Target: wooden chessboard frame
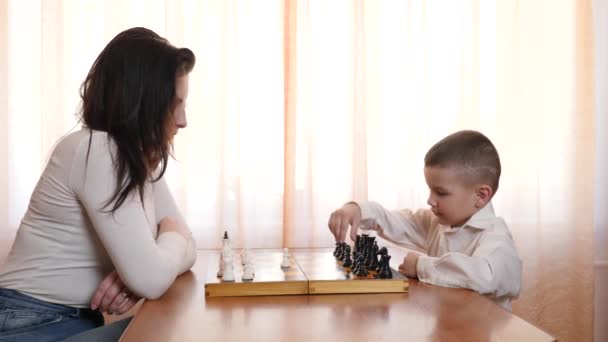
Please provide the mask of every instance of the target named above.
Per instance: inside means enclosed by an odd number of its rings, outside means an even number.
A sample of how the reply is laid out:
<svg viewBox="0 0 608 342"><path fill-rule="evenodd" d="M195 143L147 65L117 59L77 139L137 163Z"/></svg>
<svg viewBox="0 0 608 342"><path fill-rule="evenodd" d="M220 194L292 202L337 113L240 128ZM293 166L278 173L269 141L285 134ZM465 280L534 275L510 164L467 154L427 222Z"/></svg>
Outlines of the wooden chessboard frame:
<svg viewBox="0 0 608 342"><path fill-rule="evenodd" d="M255 256L255 278L249 281L241 279L242 269L240 255L236 250L234 254L235 266L235 281L223 281L217 274L219 263L220 251L215 251L209 259L207 267L207 275L205 283L205 296L210 297L238 296L295 295L337 294L344 293L402 293L408 291L409 285L406 277L392 269L393 279L358 278L345 271L339 262L333 257L331 248L315 248L317 249L296 250L290 251L289 259L290 267L286 269L280 267L282 259L282 251L261 249L252 251Z"/></svg>

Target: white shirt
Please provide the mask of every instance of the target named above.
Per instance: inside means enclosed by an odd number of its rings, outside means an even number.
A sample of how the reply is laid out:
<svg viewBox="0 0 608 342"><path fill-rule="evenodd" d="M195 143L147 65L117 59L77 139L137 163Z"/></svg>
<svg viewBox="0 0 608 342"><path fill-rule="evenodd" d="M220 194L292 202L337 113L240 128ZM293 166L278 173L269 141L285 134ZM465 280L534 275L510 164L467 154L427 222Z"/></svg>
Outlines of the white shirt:
<svg viewBox="0 0 608 342"><path fill-rule="evenodd" d="M102 208L115 191L116 179L112 158L117 148L105 132L93 131L88 161L89 129L83 129L66 136L57 144L32 194L27 212L21 222L14 244L5 264L0 267L0 287L13 289L42 300L77 307L89 307L91 298L103 278L115 269L124 283L133 293L148 299L157 298L165 292L178 275L190 269L196 258L194 241L174 232L167 232L157 236L158 224L162 218L169 216L183 223L183 219L164 180L146 184L143 208L137 191L126 199L122 205L114 214L106 212L111 206Z"/></svg>
<svg viewBox="0 0 608 342"><path fill-rule="evenodd" d="M490 298L507 309L511 311L511 300L518 297L521 289L522 273L522 263L517 252L510 232L504 220L495 216L491 202L472 216L462 227L451 228L438 222L437 217L428 209L421 209L415 212L408 210L390 211L373 202L358 203L362 213L362 229L372 229L377 231L378 235L398 245L425 251L427 255L421 255L418 260L417 271L419 279L424 282L441 286L471 289Z"/></svg>

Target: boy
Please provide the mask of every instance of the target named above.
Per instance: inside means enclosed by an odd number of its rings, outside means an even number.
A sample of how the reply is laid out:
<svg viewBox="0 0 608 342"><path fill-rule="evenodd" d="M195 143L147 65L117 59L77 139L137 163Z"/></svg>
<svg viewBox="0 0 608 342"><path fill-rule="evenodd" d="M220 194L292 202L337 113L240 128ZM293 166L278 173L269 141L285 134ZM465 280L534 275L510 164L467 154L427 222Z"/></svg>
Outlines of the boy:
<svg viewBox="0 0 608 342"><path fill-rule="evenodd" d="M511 310L511 300L518 297L521 287L522 264L515 248L513 240L504 220L495 216L491 201L498 188L501 169L498 153L489 139L477 131L460 131L446 137L433 146L426 154L424 173L430 194L427 202L431 209L389 211L374 202L350 202L331 214L328 225L337 241L345 241L349 225L354 228L350 232L350 237L354 240L358 228L375 230L379 236L398 244L410 246L427 251L427 256L409 252L399 267L399 272L409 277L440 286L467 288L487 296L506 309Z"/></svg>

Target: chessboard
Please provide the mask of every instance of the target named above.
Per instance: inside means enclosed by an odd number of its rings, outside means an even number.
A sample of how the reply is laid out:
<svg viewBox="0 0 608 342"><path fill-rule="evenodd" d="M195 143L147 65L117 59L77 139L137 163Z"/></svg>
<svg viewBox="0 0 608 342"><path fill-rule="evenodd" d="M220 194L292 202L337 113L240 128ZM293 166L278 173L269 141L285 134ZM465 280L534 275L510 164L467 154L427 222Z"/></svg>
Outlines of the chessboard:
<svg viewBox="0 0 608 342"><path fill-rule="evenodd" d="M376 279L371 276L365 277L357 277L342 266L341 262L333 256L331 248L297 249L289 253L289 267L282 268L283 252L276 250L252 250L255 258L255 277L251 280L242 280L242 264L239 253L234 254L235 273L234 281L225 281L217 275L221 251L216 251L208 260L205 293L208 297L225 296L291 295L358 293L385 293L408 292L408 279L392 268L392 279Z"/></svg>

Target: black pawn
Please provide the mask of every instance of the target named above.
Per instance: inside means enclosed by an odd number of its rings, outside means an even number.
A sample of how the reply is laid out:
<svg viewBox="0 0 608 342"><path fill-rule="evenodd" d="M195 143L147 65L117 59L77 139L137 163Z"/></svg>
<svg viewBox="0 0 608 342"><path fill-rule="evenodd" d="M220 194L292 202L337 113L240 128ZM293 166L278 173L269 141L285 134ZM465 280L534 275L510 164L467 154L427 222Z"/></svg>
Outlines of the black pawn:
<svg viewBox="0 0 608 342"><path fill-rule="evenodd" d="M368 273L364 265L362 264L357 270L357 272L355 274L356 276L361 277L365 277L369 274Z"/></svg>
<svg viewBox="0 0 608 342"><path fill-rule="evenodd" d="M228 235L227 231L225 231L223 237L223 239L228 239L229 238Z"/></svg>
<svg viewBox="0 0 608 342"><path fill-rule="evenodd" d="M391 279L392 277L392 272L390 269L389 263L391 256L389 255L382 255L382 270L381 270L379 275L381 279Z"/></svg>
<svg viewBox="0 0 608 342"><path fill-rule="evenodd" d="M349 246L345 243L341 243L340 250L337 257L339 261L343 261L345 257L346 251L346 247Z"/></svg>
<svg viewBox="0 0 608 342"><path fill-rule="evenodd" d="M336 246L333 253L334 256L337 257L340 247L340 243L338 242L335 243Z"/></svg>
<svg viewBox="0 0 608 342"><path fill-rule="evenodd" d="M343 261L344 259L343 267L351 267L353 263L351 258L350 251L350 247L348 244L345 248L344 257Z"/></svg>

